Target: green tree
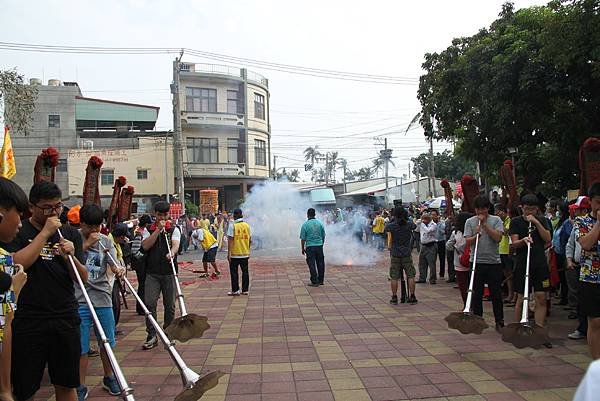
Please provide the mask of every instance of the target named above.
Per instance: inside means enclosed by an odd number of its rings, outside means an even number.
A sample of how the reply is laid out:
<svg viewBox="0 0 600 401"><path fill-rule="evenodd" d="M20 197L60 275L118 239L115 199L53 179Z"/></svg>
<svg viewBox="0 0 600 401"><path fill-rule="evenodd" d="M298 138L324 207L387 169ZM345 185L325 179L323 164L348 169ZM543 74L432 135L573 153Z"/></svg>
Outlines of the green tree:
<svg viewBox="0 0 600 401"><path fill-rule="evenodd" d="M368 180L374 177L374 170L370 167L363 167L358 170L351 173L354 178L358 180Z"/></svg>
<svg viewBox="0 0 600 401"><path fill-rule="evenodd" d="M441 153L434 153L435 171L436 177L453 181L459 181L464 174L469 174L473 175L475 172L475 167L473 163L465 160L461 157L455 155L449 150L445 150ZM412 172L415 176L418 174L422 177L429 176L431 162L431 158L429 152L425 152L414 158L410 158L413 165Z"/></svg>
<svg viewBox="0 0 600 401"><path fill-rule="evenodd" d="M0 109L3 108L3 112L0 112L0 118L4 124L12 127L14 131L26 136L30 134L30 129L31 115L34 110L38 92L36 86L26 84L23 76L18 73L16 69L4 71L0 69Z"/></svg>
<svg viewBox="0 0 600 401"><path fill-rule="evenodd" d="M517 175L523 186L533 190L541 189L541 183L549 193L563 194L568 188L577 188L577 151L584 139L600 132L600 66L596 61L600 52L600 15L596 0L575 0L567 2L553 1L547 6L526 8L515 11L512 3L505 3L497 20L473 36L454 39L449 47L442 52L426 54L423 67L426 72L420 79L418 95L422 108L420 121L427 134L438 140L456 140L456 154L470 161L479 161L483 176L493 180L503 160L509 157L509 148L518 148Z"/></svg>
<svg viewBox="0 0 600 401"><path fill-rule="evenodd" d="M318 149L318 145L314 146L310 146L305 149L303 153L306 161L310 162L310 164L315 165L315 164L322 155L322 154Z"/></svg>

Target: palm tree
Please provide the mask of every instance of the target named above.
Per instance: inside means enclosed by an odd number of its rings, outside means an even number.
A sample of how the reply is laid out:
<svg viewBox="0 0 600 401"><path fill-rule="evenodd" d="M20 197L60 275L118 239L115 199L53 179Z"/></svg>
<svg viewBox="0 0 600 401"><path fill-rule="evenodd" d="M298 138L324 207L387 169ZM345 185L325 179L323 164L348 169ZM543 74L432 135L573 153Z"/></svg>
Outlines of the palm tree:
<svg viewBox="0 0 600 401"><path fill-rule="evenodd" d="M329 166L326 167L329 175L331 177L332 172L333 174L333 181L335 181L336 175L336 167L339 163L338 151L335 152L330 152L328 158L329 162Z"/></svg>
<svg viewBox="0 0 600 401"><path fill-rule="evenodd" d="M376 159L373 160L373 169L376 174L380 170L384 172L385 170L386 157L385 156L384 151L381 151ZM391 158L388 161L388 163L395 167L395 165Z"/></svg>
<svg viewBox="0 0 600 401"><path fill-rule="evenodd" d="M290 182L298 182L300 172L296 169L294 169L288 174L288 178Z"/></svg>
<svg viewBox="0 0 600 401"><path fill-rule="evenodd" d="M316 160L317 161L319 157L322 157L322 153L318 150L318 145L314 146L311 146L307 147L304 151L304 156L306 161L308 161L312 164L314 165Z"/></svg>

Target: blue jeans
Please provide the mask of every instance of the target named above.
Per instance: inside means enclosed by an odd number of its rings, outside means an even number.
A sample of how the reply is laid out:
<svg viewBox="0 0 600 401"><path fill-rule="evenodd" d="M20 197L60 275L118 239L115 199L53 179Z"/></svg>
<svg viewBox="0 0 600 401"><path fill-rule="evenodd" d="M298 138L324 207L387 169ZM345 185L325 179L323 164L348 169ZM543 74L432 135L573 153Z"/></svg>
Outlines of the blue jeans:
<svg viewBox="0 0 600 401"><path fill-rule="evenodd" d="M310 273L310 279L311 283L316 284L323 284L324 280L325 264L324 259L323 246L310 246L305 249L306 259Z"/></svg>
<svg viewBox="0 0 600 401"><path fill-rule="evenodd" d="M87 354L89 350L90 333L90 329L93 325L96 338L101 348L102 346L101 339L98 331L94 324L89 308L85 305L79 305L79 314L81 322L80 327L81 355ZM116 344L115 337L115 324L114 315L112 307L97 307L99 308L94 308L106 337L111 347L114 348Z"/></svg>

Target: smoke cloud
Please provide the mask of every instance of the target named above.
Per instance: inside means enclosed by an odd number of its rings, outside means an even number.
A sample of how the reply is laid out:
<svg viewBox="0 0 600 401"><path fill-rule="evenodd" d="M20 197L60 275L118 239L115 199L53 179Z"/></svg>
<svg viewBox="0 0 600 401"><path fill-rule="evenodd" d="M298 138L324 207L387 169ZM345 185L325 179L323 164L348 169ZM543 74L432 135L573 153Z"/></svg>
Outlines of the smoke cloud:
<svg viewBox="0 0 600 401"><path fill-rule="evenodd" d="M306 210L312 206L308 194L301 193L291 185L277 182L270 181L266 183L254 186L242 205L245 220L251 225L253 241L259 242L262 248L267 250L272 249L294 256L300 255L300 244L299 235L301 226L306 220ZM383 254L363 243L359 242L354 233L356 225L366 224L366 219L361 223L355 223L355 215L346 216L345 222L327 224L328 219L326 214L334 212L335 206L325 209L317 208L317 218L325 224L326 238L324 250L326 264L333 265L360 265L365 266L374 265Z"/></svg>

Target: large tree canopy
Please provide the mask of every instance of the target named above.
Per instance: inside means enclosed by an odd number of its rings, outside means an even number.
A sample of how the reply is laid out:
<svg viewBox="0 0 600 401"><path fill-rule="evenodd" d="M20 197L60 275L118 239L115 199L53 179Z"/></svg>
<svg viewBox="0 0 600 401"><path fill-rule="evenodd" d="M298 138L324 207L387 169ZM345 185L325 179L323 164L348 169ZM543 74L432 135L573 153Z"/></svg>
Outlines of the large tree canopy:
<svg viewBox="0 0 600 401"><path fill-rule="evenodd" d="M467 173L473 175L475 172L475 165L466 161L462 158L453 154L450 150L445 150L441 153L438 152L434 154L435 168L435 176L453 181L459 181L463 175ZM418 175L422 177L429 176L430 174L431 158L429 153L425 152L414 158L410 158L413 164L412 173L416 176Z"/></svg>
<svg viewBox="0 0 600 401"><path fill-rule="evenodd" d="M503 160L509 157L509 148L517 148L517 174L524 187L534 190L543 189L550 193L563 194L567 189L578 188L577 152L584 139L600 133L600 6L597 0L574 0L570 1L554 1L545 6L514 10L512 3L505 3L498 19L487 28L470 37L458 38L443 52L426 54L423 66L427 73L420 78L418 97L422 105L421 123L427 132L436 139L452 139L456 141L456 153L468 159L479 162L485 176L491 179L495 176Z"/></svg>

